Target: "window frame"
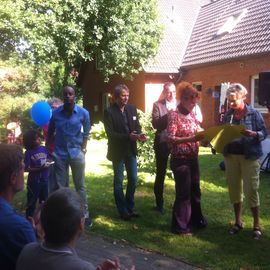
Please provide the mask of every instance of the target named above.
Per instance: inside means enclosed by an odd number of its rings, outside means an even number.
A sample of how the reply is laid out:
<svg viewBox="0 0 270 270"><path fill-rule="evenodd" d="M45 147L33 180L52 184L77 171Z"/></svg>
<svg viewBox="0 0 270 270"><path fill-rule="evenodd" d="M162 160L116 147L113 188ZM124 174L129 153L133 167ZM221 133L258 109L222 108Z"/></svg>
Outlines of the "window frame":
<svg viewBox="0 0 270 270"><path fill-rule="evenodd" d="M250 93L251 101L251 105L257 110L262 113L267 113L268 111L269 110L265 107L255 103L255 84L256 80L259 80L259 75L257 74L252 76L251 77L251 95Z"/></svg>
<svg viewBox="0 0 270 270"><path fill-rule="evenodd" d="M202 81L196 81L191 83L193 87L194 87L200 92L202 92ZM200 89L197 88L200 87Z"/></svg>

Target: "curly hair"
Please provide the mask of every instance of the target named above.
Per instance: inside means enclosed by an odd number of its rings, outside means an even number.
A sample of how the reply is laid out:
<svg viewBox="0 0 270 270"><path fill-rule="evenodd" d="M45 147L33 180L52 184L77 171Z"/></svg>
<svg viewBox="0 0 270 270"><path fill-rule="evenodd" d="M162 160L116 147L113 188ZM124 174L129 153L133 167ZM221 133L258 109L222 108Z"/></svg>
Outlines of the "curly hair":
<svg viewBox="0 0 270 270"><path fill-rule="evenodd" d="M30 130L26 132L25 132L23 136L23 144L26 150L33 149L35 146L35 141L38 135L39 138L41 138L41 134L38 131L34 130Z"/></svg>
<svg viewBox="0 0 270 270"><path fill-rule="evenodd" d="M199 97L199 91L194 87L193 87L191 83L184 81L183 81L176 86L177 92L177 99L181 100L183 98L190 96L195 96Z"/></svg>

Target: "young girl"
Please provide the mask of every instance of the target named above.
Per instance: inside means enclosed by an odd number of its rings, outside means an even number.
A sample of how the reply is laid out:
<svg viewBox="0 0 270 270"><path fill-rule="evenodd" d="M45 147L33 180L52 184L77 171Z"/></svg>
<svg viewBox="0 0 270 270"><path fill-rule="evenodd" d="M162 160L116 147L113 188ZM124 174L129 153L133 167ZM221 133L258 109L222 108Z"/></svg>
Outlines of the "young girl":
<svg viewBox="0 0 270 270"><path fill-rule="evenodd" d="M24 161L25 165L25 171L29 172L27 182L27 199L26 218L33 217L36 205L38 199L40 203L46 200L48 196L48 178L50 162L49 163L48 157L49 153L45 147L40 145L41 141L40 139L40 135L37 131L33 130L28 130L23 136L23 143L26 150L25 153L25 157Z"/></svg>

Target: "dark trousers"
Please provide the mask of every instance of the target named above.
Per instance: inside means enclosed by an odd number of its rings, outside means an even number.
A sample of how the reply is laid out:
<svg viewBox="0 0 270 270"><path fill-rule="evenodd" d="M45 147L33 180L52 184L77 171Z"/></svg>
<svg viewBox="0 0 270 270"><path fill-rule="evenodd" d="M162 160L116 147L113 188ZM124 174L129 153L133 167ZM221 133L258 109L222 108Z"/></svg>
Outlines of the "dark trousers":
<svg viewBox="0 0 270 270"><path fill-rule="evenodd" d="M166 174L167 165L169 154L169 150L167 144L168 143L162 143L158 145L155 145L154 150L155 150L156 166L156 174L154 186L154 191L156 202L156 206L159 208L163 208L164 200L163 196L164 186L164 182Z"/></svg>
<svg viewBox="0 0 270 270"><path fill-rule="evenodd" d="M200 184L200 176L198 160L196 157L192 159L171 159L170 165L174 175L175 181L175 188L176 194L175 201L173 206L172 221L172 232L177 233L190 233L192 226L198 226L199 228L202 223L206 222L202 214L200 199L201 199Z"/></svg>
<svg viewBox="0 0 270 270"><path fill-rule="evenodd" d="M34 180L28 182L27 185L27 203L26 214L26 218L31 217L32 217L36 208L36 204L39 199L39 203L43 202L44 201L48 198L48 180L40 179L32 179Z"/></svg>

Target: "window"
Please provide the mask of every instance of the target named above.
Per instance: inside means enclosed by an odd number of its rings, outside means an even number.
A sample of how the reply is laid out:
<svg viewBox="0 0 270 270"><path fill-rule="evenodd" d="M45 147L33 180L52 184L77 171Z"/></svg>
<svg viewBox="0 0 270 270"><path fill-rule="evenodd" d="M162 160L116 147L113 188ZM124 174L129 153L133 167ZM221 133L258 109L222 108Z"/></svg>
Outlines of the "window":
<svg viewBox="0 0 270 270"><path fill-rule="evenodd" d="M248 11L247 9L243 9L242 11L237 14L230 16L222 26L217 32L214 37L216 37L218 38L223 36L231 32L242 19L247 13Z"/></svg>
<svg viewBox="0 0 270 270"><path fill-rule="evenodd" d="M104 113L104 110L108 108L112 102L112 97L110 93L106 92L104 93L102 93L102 110Z"/></svg>
<svg viewBox="0 0 270 270"><path fill-rule="evenodd" d="M198 91L202 91L202 82L192 82L192 86L198 90Z"/></svg>
<svg viewBox="0 0 270 270"><path fill-rule="evenodd" d="M197 91L201 92L202 90L202 82L198 81L196 82L192 82L192 86L197 89ZM202 106L202 102L201 97L198 102L199 107L201 108Z"/></svg>
<svg viewBox="0 0 270 270"><path fill-rule="evenodd" d="M267 113L267 109L266 107L259 104L258 102L258 98L259 80L259 76L257 75L255 75L251 77L251 105L256 109L262 113Z"/></svg>
<svg viewBox="0 0 270 270"><path fill-rule="evenodd" d="M154 83L146 83L145 86L145 112L148 113L152 113L153 103L159 99L161 94L163 90L163 82L162 84Z"/></svg>

